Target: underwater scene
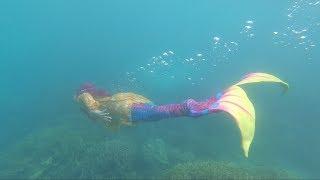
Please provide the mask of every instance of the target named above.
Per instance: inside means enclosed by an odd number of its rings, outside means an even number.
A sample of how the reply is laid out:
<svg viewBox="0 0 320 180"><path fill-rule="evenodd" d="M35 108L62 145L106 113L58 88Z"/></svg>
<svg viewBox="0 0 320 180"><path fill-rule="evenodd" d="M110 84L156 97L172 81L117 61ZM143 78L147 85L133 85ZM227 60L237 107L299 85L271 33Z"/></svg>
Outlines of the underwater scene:
<svg viewBox="0 0 320 180"><path fill-rule="evenodd" d="M90 0L0 0L0 7L0 115L1 119L0 134L0 179L320 179L320 124L319 120L320 104L320 0L257 1L253 0L233 1L203 0L138 0L132 1Z"/></svg>

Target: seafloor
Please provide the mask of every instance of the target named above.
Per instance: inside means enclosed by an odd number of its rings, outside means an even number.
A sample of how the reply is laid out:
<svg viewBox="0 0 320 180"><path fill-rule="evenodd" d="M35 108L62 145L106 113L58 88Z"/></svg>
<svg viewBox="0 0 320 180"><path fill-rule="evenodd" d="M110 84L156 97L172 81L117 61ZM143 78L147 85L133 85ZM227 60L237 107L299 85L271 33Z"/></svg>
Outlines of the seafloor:
<svg viewBox="0 0 320 180"><path fill-rule="evenodd" d="M204 157L199 155L199 147L189 148L185 149L178 145L176 147L174 141L169 142L166 137L162 138L151 134L146 131L133 135L134 131L120 132L108 132L104 127L93 125L93 122L86 122L80 117L65 117L65 123L60 123L52 124L48 127L40 131L34 132L20 141L9 146L1 153L0 160L0 177L4 179L17 179L21 178L36 179L63 179L67 178L92 179L175 179L290 179L299 177L298 173L285 169L281 169L274 167L267 167L263 165L251 164L244 160L244 163L224 160L216 157ZM84 123L79 123L79 119Z"/></svg>

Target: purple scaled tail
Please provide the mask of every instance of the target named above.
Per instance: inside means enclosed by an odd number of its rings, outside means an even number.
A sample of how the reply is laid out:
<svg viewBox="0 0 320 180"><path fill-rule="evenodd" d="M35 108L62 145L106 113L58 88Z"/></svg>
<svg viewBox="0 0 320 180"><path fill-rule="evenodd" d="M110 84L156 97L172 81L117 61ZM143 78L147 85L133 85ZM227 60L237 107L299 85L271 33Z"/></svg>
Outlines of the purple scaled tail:
<svg viewBox="0 0 320 180"><path fill-rule="evenodd" d="M148 104L137 104L132 107L131 114L132 121L154 121L167 118L174 117L186 116L190 113L189 112L186 102L181 104L171 104L167 105L159 106Z"/></svg>
<svg viewBox="0 0 320 180"><path fill-rule="evenodd" d="M171 104L158 106L149 104L134 104L131 110L131 115L132 121L152 121L169 118L174 117L188 116L189 117L197 117L211 113L215 112L211 110L216 101L216 97L212 97L208 99L207 100L198 102L192 99L187 99L184 103L178 104Z"/></svg>

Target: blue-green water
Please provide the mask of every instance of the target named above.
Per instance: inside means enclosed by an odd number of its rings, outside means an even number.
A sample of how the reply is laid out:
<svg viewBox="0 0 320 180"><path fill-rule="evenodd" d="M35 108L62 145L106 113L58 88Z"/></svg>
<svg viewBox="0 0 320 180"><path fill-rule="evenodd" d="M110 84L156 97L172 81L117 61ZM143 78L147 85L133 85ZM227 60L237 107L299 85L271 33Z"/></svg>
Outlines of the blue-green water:
<svg viewBox="0 0 320 180"><path fill-rule="evenodd" d="M316 0L262 1L224 1L202 0L151 1L143 0L132 1L74 0L67 1L15 0L1 0L0 5L0 65L1 95L0 178L87 178L167 178L218 177L222 178L281 177L319 178L320 147L319 134L319 97L320 87L318 83L320 62L320 2ZM245 73L258 71L272 73L289 82L291 86L287 94L281 95L281 89L272 85L250 86L246 89L256 108L256 133L248 159L244 158L241 151L239 133L233 121L223 113L195 119L183 118L144 124L111 132L87 119L73 100L74 92L82 82L91 81L113 93L131 91L146 96L158 104L181 102L187 98L206 99L239 80Z"/></svg>

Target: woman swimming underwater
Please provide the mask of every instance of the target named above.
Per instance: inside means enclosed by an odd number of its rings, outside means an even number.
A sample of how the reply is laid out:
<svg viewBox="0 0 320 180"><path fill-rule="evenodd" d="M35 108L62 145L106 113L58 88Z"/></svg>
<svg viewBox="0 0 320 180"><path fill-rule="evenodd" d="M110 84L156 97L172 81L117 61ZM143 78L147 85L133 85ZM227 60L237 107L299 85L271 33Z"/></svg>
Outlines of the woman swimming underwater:
<svg viewBox="0 0 320 180"><path fill-rule="evenodd" d="M117 128L121 126L128 126L142 122L155 121L164 119L182 117L198 117L220 112L226 112L232 116L240 130L242 141L242 148L246 157L248 157L249 149L254 136L255 126L255 112L254 107L242 87L245 84L264 82L272 82L281 84L287 91L288 87L288 84L280 79L272 75L264 73L250 73L244 77L241 81L231 86L224 91L216 96L203 101L196 101L192 99L188 99L179 104L156 105L151 101L145 97L130 92L126 93L119 93L111 95L104 91L98 89L93 85L88 83L81 86L76 95L76 100L80 105L82 110L92 119L103 122L110 128Z"/></svg>

